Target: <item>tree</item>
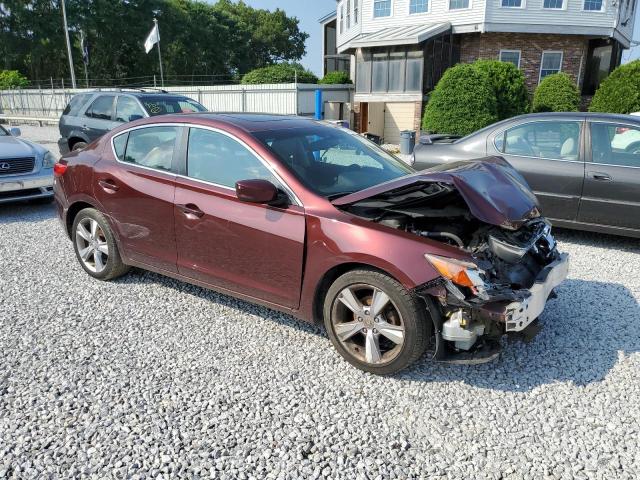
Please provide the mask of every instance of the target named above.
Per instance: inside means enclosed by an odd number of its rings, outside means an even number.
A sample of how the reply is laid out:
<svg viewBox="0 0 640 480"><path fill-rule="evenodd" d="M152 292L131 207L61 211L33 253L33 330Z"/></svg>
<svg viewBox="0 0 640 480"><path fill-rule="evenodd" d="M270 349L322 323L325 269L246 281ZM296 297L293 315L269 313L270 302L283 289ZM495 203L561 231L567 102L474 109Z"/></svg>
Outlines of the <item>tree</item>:
<svg viewBox="0 0 640 480"><path fill-rule="evenodd" d="M244 75L241 81L242 84L265 84L292 83L297 80L298 83L318 83L317 77L311 72L307 70L301 65L297 63L282 63L256 69Z"/></svg>
<svg viewBox="0 0 640 480"><path fill-rule="evenodd" d="M511 63L494 60L478 60L472 64L482 72L486 73L492 84L496 98L498 119L501 120L522 114L527 113L530 107L529 95L526 87L524 75L521 70Z"/></svg>
<svg viewBox="0 0 640 480"><path fill-rule="evenodd" d="M23 88L28 86L29 82L26 77L25 77L16 70L0 70L0 90L18 88Z"/></svg>
<svg viewBox="0 0 640 480"><path fill-rule="evenodd" d="M320 79L318 83L323 84L351 84L352 82L347 72L337 71L329 72L321 79Z"/></svg>
<svg viewBox="0 0 640 480"><path fill-rule="evenodd" d="M533 111L538 112L567 112L578 111L580 103L581 97L577 86L570 76L565 73L550 74L542 80L534 92L533 103Z"/></svg>
<svg viewBox="0 0 640 480"><path fill-rule="evenodd" d="M441 133L465 135L497 121L498 117L497 101L493 85L489 79L487 74L471 64L459 64L448 69L436 86L425 109L422 126L423 130L435 133Z"/></svg>
<svg viewBox="0 0 640 480"><path fill-rule="evenodd" d="M601 83L592 100L589 110L593 112L603 112L624 114L628 114L640 111L640 60L636 60L627 64L619 66Z"/></svg>

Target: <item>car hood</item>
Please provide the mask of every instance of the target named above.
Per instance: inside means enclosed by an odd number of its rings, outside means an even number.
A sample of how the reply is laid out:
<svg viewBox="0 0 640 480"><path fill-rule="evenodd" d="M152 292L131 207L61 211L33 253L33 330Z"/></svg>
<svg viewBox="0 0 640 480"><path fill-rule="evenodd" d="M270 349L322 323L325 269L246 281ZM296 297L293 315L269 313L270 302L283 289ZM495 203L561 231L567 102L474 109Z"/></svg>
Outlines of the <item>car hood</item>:
<svg viewBox="0 0 640 480"><path fill-rule="evenodd" d="M13 136L0 136L0 159L12 158L29 157L33 156L34 157L44 151L43 147L39 147L30 143L30 142L19 139Z"/></svg>
<svg viewBox="0 0 640 480"><path fill-rule="evenodd" d="M344 206L353 205L365 200L370 201L374 200L383 204L394 205L394 193L403 193L408 188L422 184L439 183L451 185L459 192L468 206L473 216L486 223L512 229L516 229L529 220L540 216L540 209L538 201L526 181L507 161L500 157L489 157L477 160L449 163L390 181L339 198L332 201L335 206Z"/></svg>

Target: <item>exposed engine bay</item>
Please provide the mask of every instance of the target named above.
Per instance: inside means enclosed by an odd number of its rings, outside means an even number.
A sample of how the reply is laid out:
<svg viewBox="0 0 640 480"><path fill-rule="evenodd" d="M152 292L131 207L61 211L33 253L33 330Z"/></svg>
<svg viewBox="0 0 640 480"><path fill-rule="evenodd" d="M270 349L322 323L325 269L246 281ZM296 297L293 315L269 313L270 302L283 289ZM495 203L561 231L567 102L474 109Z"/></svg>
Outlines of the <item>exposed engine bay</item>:
<svg viewBox="0 0 640 480"><path fill-rule="evenodd" d="M483 355L489 360L496 357L493 353L499 345L499 338L506 333L522 331L538 317L549 297L553 296L553 290L566 276L568 264L567 256L559 254L549 223L542 217L535 202L520 218L492 216L474 207L472 192L466 191L464 196L455 184L443 181L413 183L375 195L340 207L352 214L389 227L451 245L459 249L468 260L462 260L426 254L426 258L442 276L439 280L423 287L418 294L436 298L443 316L439 323L434 321L437 346L435 356L441 359L454 356L463 357L478 362ZM497 211L501 206L495 203L491 205Z"/></svg>

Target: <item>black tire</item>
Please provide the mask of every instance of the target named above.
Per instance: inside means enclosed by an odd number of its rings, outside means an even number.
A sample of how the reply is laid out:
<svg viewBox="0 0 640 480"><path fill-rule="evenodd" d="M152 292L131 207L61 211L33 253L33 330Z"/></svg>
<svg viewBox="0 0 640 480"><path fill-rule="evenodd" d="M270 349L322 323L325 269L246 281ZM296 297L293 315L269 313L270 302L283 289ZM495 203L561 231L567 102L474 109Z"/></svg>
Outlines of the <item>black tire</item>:
<svg viewBox="0 0 640 480"><path fill-rule="evenodd" d="M86 146L87 148L87 143L82 141L81 141L74 143L71 149L71 151L74 151L84 149Z"/></svg>
<svg viewBox="0 0 640 480"><path fill-rule="evenodd" d="M357 368L372 373L380 375L388 375L395 374L418 360L424 353L430 341L433 323L428 316L424 302L394 279L378 271L362 269L350 271L338 278L330 287L324 300L324 324L330 339L337 351L350 363ZM361 285L371 286L384 292L390 300L388 305L399 314L400 323L404 328L404 339L395 356L386 361L382 360L378 363L371 363L362 359L362 352L359 357L339 340L333 325L338 321L338 308L345 309L338 298L346 288L367 288ZM352 335L362 335L361 340L366 338L366 333L359 332ZM336 315L336 319L332 320L332 315ZM355 313L352 320L357 320ZM352 315L347 311L346 316ZM381 336L378 332L378 337L383 340ZM372 333L377 331L373 328ZM375 324L368 326L375 327Z"/></svg>
<svg viewBox="0 0 640 480"><path fill-rule="evenodd" d="M94 278L106 281L117 278L125 274L129 271L130 267L123 263L112 231L105 216L97 210L92 208L87 208L80 211L75 217L71 231L73 244L77 259L85 271ZM103 268L99 271L92 270L82 258L79 250L78 241L78 224L88 220L93 220L97 223L102 233L108 249L108 255Z"/></svg>

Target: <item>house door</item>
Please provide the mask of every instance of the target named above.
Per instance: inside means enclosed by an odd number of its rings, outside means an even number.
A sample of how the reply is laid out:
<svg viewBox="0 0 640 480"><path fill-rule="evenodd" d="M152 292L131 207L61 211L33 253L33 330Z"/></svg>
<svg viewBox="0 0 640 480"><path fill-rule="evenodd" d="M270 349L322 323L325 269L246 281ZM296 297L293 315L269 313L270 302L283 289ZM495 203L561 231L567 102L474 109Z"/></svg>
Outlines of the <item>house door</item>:
<svg viewBox="0 0 640 480"><path fill-rule="evenodd" d="M385 104L382 102L378 102L374 103L368 103L368 117L367 132L383 137L384 135L384 126Z"/></svg>

